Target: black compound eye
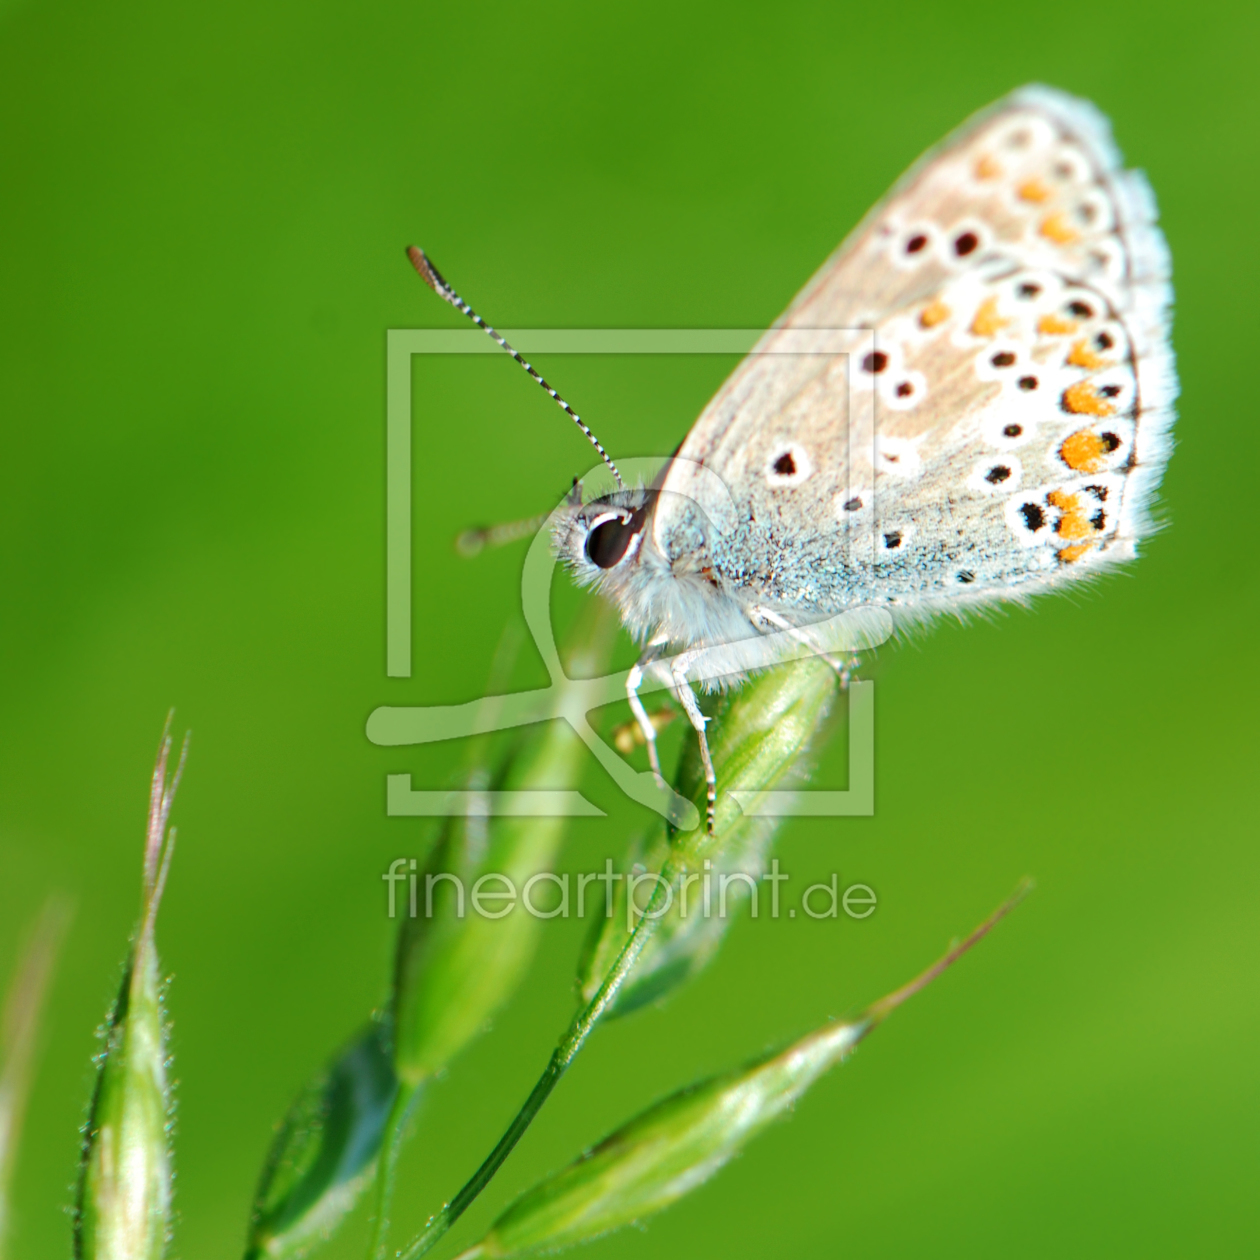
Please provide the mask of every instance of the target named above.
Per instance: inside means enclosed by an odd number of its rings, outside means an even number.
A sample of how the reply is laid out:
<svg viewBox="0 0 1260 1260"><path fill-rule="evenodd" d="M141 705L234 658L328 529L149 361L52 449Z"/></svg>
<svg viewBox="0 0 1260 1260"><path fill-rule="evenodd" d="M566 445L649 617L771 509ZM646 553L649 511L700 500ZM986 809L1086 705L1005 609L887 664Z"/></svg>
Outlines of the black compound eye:
<svg viewBox="0 0 1260 1260"><path fill-rule="evenodd" d="M632 517L628 519L614 517L603 521L590 530L586 538L585 547L587 558L600 569L609 569L616 566L624 557L632 540L642 526L642 521Z"/></svg>

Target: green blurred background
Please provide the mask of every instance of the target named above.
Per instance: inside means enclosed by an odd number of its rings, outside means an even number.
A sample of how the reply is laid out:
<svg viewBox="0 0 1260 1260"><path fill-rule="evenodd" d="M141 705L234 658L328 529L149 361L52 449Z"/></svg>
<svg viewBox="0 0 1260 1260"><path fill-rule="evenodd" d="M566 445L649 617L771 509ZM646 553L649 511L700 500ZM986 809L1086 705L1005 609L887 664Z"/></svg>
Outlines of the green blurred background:
<svg viewBox="0 0 1260 1260"><path fill-rule="evenodd" d="M519 614L519 548L462 562L449 545L458 528L546 509L592 456L572 427L506 360L441 360L416 369L415 677L387 681L384 665L384 337L388 327L459 326L407 267L401 247L420 242L483 313L504 326L763 327L906 164L969 113L1022 82L1041 79L1095 99L1157 191L1175 260L1182 419L1162 501L1169 525L1133 569L1086 592L885 648L877 664L877 815L792 823L779 851L795 882L839 874L877 888L881 907L867 922L741 922L713 969L666 1005L603 1029L449 1249L468 1241L506 1199L664 1091L784 1040L899 984L1032 872L1039 891L980 951L913 1004L719 1179L649 1227L595 1244L590 1256L959 1255L1241 1254L1256 1233L1258 875L1256 808L1255 312L1259 175L1254 4L633 6L74 5L12 0L0 8L0 404L5 440L0 497L0 967L7 968L44 893L67 888L79 907L54 990L16 1190L15 1257L68 1255L67 1215L95 1039L137 908L146 779L166 707L194 731L192 762L176 809L181 841L160 925L179 1095L177 1254L189 1260L238 1256L251 1189L274 1122L299 1084L383 997L391 940L380 874L392 857L422 853L428 829L384 814L386 773L441 787L461 750L372 748L363 721L376 704L466 701L478 693L503 626ZM417 1226L490 1147L569 1017L580 923L549 924L536 968L510 1008L432 1092L401 1182L401 1228ZM668 454L732 364L728 359L565 359L543 364L615 452ZM592 764L584 789L609 816L573 827L566 866L600 867L644 821ZM843 738L822 758L817 783L844 785ZM537 659L522 658L516 685L542 681ZM360 1254L358 1224L328 1255Z"/></svg>

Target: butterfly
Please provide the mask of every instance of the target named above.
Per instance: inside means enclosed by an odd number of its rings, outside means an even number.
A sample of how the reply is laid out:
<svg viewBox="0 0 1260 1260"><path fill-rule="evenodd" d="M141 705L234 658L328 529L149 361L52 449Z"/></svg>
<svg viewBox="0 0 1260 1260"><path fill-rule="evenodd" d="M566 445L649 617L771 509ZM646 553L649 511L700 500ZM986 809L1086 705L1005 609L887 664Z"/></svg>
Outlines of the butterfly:
<svg viewBox="0 0 1260 1260"><path fill-rule="evenodd" d="M1170 335L1170 259L1149 185L1139 172L1124 169L1105 118L1090 104L1046 87L1030 85L979 113L916 163L833 254L717 393L653 483L582 500L579 490L552 519L554 547L577 579L610 599L644 652L628 680L628 696L659 779L654 729L636 693L648 669L668 669L668 681L698 733L713 822L717 786L693 684L729 686L763 661L755 649L759 635L796 638L823 654L816 627L829 621L908 623L1069 585L1130 558L1153 527L1152 501L1170 452L1177 384ZM621 483L614 462L569 405L467 305L414 246L411 261L432 288L499 341L578 423Z"/></svg>

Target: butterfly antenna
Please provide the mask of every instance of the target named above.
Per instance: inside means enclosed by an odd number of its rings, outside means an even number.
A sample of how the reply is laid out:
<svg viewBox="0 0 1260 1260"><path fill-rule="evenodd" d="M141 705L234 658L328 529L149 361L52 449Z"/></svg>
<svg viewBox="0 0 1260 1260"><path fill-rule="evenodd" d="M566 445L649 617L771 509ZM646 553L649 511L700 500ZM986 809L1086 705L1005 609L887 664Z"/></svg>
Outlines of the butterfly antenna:
<svg viewBox="0 0 1260 1260"><path fill-rule="evenodd" d="M617 468L598 438L561 395L491 326L484 321L448 284L421 249L411 245L406 251L408 258L420 276L437 295L457 309L505 350L548 394L575 423L595 448L613 475L619 488L624 488L624 482Z"/></svg>
<svg viewBox="0 0 1260 1260"><path fill-rule="evenodd" d="M469 528L460 533L455 540L455 549L461 556L470 557L477 555L485 548L502 546L536 533L550 518L551 513L544 513L527 518L488 527Z"/></svg>

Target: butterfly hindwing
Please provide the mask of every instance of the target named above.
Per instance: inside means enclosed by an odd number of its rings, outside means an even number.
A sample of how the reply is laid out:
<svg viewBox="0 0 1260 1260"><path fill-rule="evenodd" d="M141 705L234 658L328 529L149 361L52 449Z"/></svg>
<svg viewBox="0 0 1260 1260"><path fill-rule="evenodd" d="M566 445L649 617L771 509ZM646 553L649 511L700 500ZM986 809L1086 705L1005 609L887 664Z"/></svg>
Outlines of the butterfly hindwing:
<svg viewBox="0 0 1260 1260"><path fill-rule="evenodd" d="M741 601L812 615L862 604L894 604L913 612L1038 589L1127 555L1148 527L1148 504L1167 456L1175 383L1168 339L1168 257L1144 180L1121 168L1105 122L1092 107L1046 89L1025 89L977 117L916 165L830 259L704 410L662 483L707 505L697 465L722 479L736 512L711 541L716 578ZM852 330L850 354L794 354L809 330ZM656 545L668 555L688 509L666 494L653 526Z"/></svg>

